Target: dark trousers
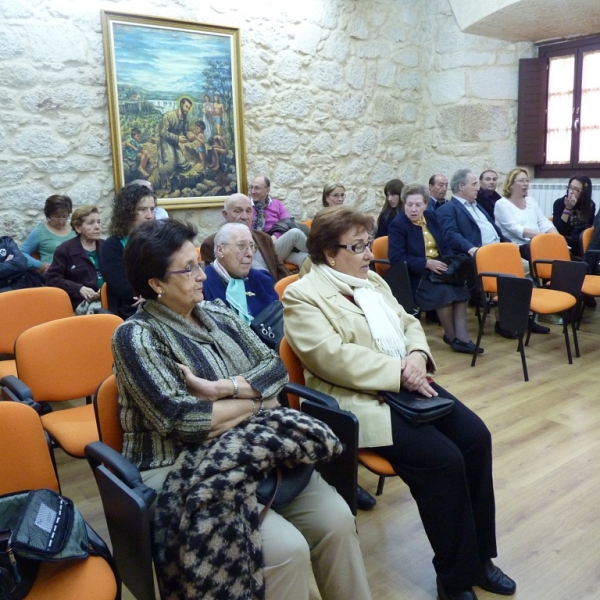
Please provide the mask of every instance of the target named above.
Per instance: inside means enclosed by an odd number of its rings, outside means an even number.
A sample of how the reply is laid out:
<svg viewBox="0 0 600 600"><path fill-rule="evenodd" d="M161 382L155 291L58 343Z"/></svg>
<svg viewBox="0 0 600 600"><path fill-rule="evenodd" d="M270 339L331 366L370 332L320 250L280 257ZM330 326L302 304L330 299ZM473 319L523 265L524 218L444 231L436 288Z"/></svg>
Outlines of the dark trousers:
<svg viewBox="0 0 600 600"><path fill-rule="evenodd" d="M483 581L482 561L496 556L495 507L492 473L491 435L483 421L456 398L456 404L449 415L428 425L413 427L392 410L393 445L374 449L379 454L389 460L398 474L407 484L417 504L423 525L434 552L433 565L442 584L450 590L467 589ZM432 384L441 396L455 398L439 386Z"/></svg>

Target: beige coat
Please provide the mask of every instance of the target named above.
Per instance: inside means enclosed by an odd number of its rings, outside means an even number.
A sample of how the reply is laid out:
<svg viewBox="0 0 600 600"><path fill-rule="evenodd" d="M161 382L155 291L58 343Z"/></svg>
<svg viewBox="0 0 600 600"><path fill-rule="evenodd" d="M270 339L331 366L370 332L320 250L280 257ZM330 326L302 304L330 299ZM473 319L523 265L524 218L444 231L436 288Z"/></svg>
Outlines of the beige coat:
<svg viewBox="0 0 600 600"><path fill-rule="evenodd" d="M400 391L401 360L382 353L376 346L362 310L344 296L325 278L313 269L307 275L287 288L283 296L285 336L303 363L306 385L333 396L342 408L355 414L359 422L359 447L372 447L392 445L390 410L388 406L379 402L375 391ZM429 369L433 372L435 368L423 329L417 319L407 314L397 302L384 280L372 272L367 276L401 320L407 340L407 352L424 351L430 356Z"/></svg>

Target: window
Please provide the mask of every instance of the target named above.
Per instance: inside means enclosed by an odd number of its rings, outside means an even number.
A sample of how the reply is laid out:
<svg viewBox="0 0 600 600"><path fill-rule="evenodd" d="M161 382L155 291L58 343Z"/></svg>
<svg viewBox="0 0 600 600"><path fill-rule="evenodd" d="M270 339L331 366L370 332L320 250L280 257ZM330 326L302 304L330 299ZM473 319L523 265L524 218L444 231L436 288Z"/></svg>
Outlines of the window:
<svg viewBox="0 0 600 600"><path fill-rule="evenodd" d="M521 59L519 73L519 109L517 143L517 163L524 165L535 165L535 177L565 177L575 172L600 177L600 35L571 41L539 47L539 59Z"/></svg>

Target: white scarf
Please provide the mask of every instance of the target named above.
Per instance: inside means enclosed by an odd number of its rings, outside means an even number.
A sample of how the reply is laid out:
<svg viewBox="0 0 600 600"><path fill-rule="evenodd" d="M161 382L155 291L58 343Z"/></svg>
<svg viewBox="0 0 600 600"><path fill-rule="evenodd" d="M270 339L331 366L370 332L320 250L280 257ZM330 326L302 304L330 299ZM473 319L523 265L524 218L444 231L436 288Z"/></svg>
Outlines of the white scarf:
<svg viewBox="0 0 600 600"><path fill-rule="evenodd" d="M402 358L407 355L406 344L407 340L401 328L399 316L393 312L382 295L376 290L371 282L366 279L357 278L337 271L324 264L313 265L312 269L320 274L326 279L344 295L353 297L356 304L364 313L372 336L379 350L387 355Z"/></svg>

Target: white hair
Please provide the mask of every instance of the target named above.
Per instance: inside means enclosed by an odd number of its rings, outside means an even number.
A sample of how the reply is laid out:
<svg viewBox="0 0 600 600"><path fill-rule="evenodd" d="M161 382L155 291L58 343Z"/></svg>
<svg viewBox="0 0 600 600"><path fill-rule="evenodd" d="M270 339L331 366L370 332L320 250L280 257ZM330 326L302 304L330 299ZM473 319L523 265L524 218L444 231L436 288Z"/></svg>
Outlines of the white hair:
<svg viewBox="0 0 600 600"><path fill-rule="evenodd" d="M226 223L219 229L215 236L214 241L214 247L215 257L217 257L217 247L224 244L229 243L236 233L237 232L250 231L247 225L243 223Z"/></svg>

